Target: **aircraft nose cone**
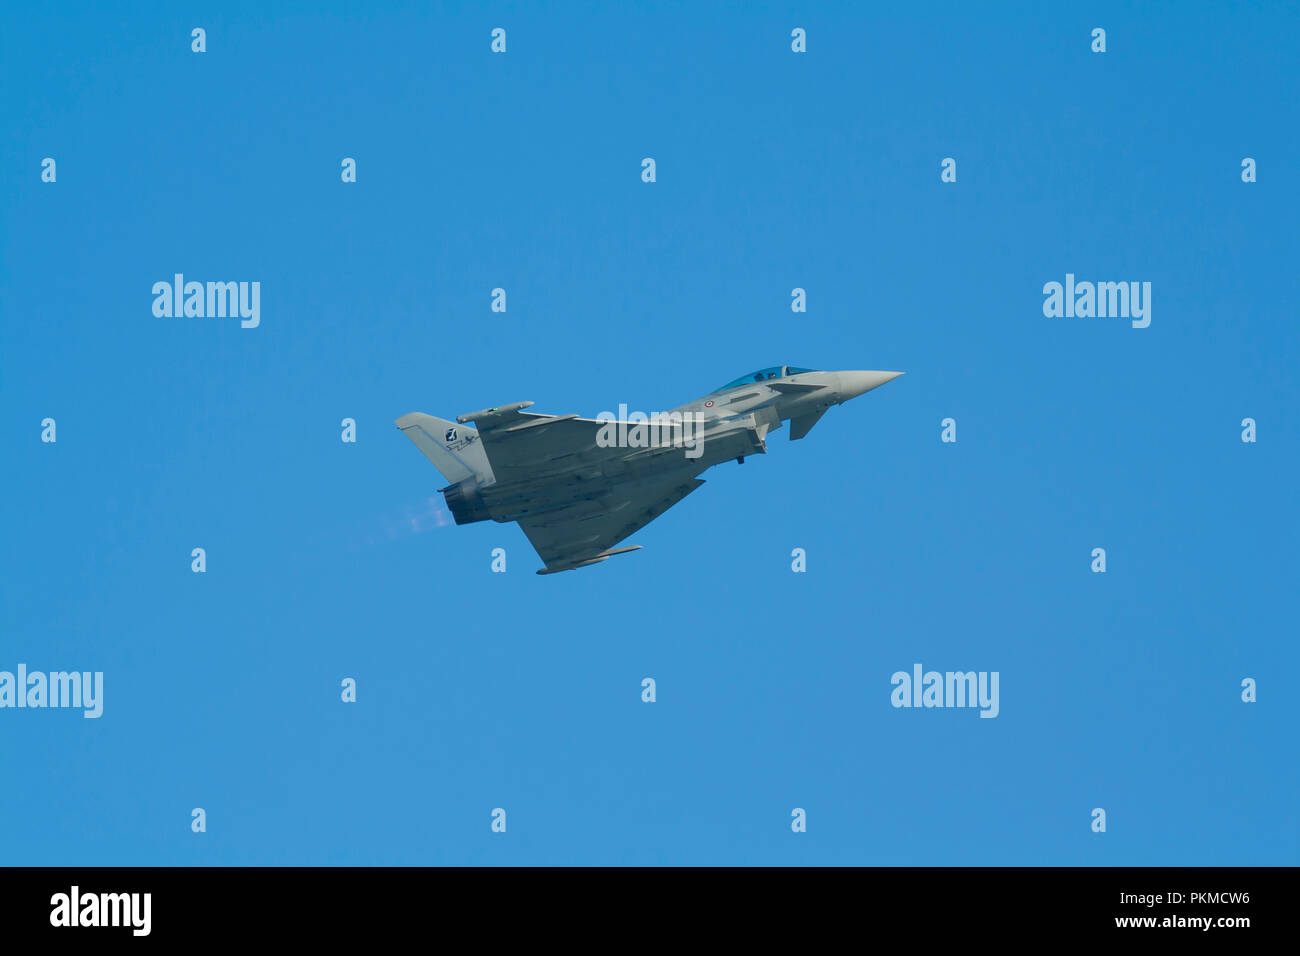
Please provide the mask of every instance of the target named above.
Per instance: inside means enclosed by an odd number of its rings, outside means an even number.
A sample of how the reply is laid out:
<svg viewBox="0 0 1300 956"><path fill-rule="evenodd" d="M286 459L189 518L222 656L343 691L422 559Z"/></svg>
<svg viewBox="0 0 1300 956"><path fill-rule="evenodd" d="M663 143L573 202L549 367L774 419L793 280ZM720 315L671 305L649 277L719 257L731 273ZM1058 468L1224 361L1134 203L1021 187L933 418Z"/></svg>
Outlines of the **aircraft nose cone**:
<svg viewBox="0 0 1300 956"><path fill-rule="evenodd" d="M844 402L863 394L884 384L904 374L898 371L841 371L836 373L840 402Z"/></svg>

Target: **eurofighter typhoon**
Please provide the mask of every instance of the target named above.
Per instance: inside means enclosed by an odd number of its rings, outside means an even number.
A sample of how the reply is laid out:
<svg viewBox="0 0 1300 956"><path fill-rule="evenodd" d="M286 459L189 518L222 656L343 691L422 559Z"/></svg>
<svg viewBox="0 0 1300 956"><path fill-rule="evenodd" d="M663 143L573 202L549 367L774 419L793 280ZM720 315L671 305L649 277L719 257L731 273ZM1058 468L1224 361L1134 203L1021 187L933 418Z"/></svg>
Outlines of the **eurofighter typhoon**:
<svg viewBox="0 0 1300 956"><path fill-rule="evenodd" d="M697 476L717 464L767 452L765 436L789 420L791 440L803 439L828 409L879 387L904 373L892 371L820 371L777 365L741 377L667 413L602 414L595 419L524 412L533 402L524 401L458 416L455 422L420 413L405 414L395 423L449 482L440 490L457 525L489 520L518 523L545 564L538 574L550 574L596 564L641 546L614 547L705 483Z"/></svg>

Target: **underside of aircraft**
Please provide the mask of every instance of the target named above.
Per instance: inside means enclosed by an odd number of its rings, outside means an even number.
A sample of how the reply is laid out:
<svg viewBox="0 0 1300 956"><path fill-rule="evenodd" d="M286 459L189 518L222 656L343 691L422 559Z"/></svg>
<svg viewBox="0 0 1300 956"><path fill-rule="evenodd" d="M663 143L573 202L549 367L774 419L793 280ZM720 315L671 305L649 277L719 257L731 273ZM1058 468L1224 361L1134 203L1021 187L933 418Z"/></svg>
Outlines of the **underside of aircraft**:
<svg viewBox="0 0 1300 956"><path fill-rule="evenodd" d="M524 411L533 403L520 402L459 416L454 422L422 413L405 414L395 422L450 483L440 490L457 525L489 520L518 523L545 564L539 575L590 566L640 546L614 547L705 483L697 476L716 464L766 452L765 435L790 420L792 439L803 439L829 408L878 387L903 373L870 371L824 372L782 365L754 371L670 412L634 419L543 415Z"/></svg>

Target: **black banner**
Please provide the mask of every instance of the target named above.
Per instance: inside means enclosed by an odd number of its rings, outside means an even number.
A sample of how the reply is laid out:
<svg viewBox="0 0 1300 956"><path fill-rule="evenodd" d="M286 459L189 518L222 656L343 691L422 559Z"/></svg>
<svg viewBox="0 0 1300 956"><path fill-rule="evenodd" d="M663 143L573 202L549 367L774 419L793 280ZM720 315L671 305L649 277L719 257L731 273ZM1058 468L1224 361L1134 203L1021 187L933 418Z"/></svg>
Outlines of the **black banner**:
<svg viewBox="0 0 1300 956"><path fill-rule="evenodd" d="M637 939L681 940L683 932L721 933L745 940L847 933L850 938L914 940L920 946L947 939L971 941L1131 937L1149 943L1211 940L1217 945L1285 932L1293 918L1282 914L1294 891L1294 869L1179 868L1075 869L604 869L361 869L13 868L1 871L0 917L8 943L23 939L46 943L74 937L78 944L147 939L178 943L238 942L283 937L326 943L400 941L415 931L432 939L473 929L492 941L588 937L640 948Z"/></svg>

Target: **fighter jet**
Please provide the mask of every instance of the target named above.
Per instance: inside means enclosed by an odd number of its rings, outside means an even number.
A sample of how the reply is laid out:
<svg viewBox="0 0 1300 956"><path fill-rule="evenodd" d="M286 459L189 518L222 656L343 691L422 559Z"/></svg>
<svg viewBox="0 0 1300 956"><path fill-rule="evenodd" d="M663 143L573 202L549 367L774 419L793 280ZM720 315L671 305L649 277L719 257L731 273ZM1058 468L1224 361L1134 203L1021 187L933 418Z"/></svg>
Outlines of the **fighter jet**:
<svg viewBox="0 0 1300 956"><path fill-rule="evenodd" d="M903 374L896 371L820 371L780 365L749 373L673 410L653 416L603 413L595 419L524 412L533 402L523 401L458 416L455 422L420 413L405 414L394 422L450 483L440 490L457 525L489 520L518 523L545 564L538 574L550 574L594 565L641 546L614 547L705 483L696 476L717 464L767 452L765 436L789 420L791 440L803 439L829 408L866 393Z"/></svg>

